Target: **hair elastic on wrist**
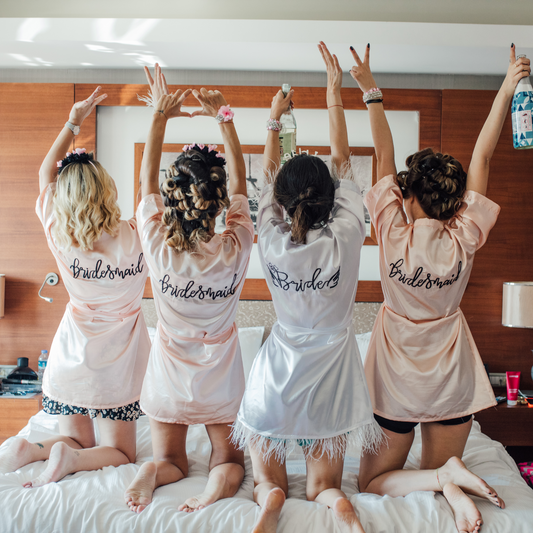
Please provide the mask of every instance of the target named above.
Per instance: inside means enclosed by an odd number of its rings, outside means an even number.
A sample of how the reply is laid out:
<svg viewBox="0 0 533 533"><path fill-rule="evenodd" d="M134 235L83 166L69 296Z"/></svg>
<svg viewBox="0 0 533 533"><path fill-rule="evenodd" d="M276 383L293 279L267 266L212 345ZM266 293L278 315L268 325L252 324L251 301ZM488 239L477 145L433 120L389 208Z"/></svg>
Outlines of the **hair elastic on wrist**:
<svg viewBox="0 0 533 533"><path fill-rule="evenodd" d="M65 169L65 167L73 163L80 163L85 164L89 163L97 172L97 170L95 166L92 161L93 157L93 153L87 153L85 148L76 148L72 153L67 151L66 157L57 162L58 175Z"/></svg>
<svg viewBox="0 0 533 533"><path fill-rule="evenodd" d="M369 104L378 103L383 103L383 99L381 98L377 98L375 99L369 100L364 103L368 106Z"/></svg>
<svg viewBox="0 0 533 533"><path fill-rule="evenodd" d="M231 109L229 105L225 105L220 107L215 118L216 120L219 124L225 122L232 122L232 121L234 117L234 113Z"/></svg>
<svg viewBox="0 0 533 533"><path fill-rule="evenodd" d="M337 107L335 106L342 107L344 110L344 108L342 104L333 104L335 105L328 106L328 110L329 109L333 107Z"/></svg>
<svg viewBox="0 0 533 533"><path fill-rule="evenodd" d="M267 130L275 131L278 132L282 130L283 126L281 122L281 121L274 119L268 119L266 123Z"/></svg>

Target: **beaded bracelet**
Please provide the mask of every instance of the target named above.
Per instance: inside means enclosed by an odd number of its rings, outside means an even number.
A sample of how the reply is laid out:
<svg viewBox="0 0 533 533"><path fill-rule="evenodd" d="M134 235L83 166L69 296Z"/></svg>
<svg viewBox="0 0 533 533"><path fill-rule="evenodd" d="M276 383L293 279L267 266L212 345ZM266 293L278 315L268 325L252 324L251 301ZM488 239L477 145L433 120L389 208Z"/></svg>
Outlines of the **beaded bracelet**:
<svg viewBox="0 0 533 533"><path fill-rule="evenodd" d="M376 99L369 100L364 103L367 105L367 108L369 104L378 103L383 103L383 98L374 98Z"/></svg>
<svg viewBox="0 0 533 533"><path fill-rule="evenodd" d="M275 131L278 132L282 130L283 126L281 122L281 121L274 119L268 119L266 123L267 130Z"/></svg>
<svg viewBox="0 0 533 533"><path fill-rule="evenodd" d="M216 120L219 124L232 121L234 117L234 113L231 109L229 105L225 105L220 107L215 118Z"/></svg>
<svg viewBox="0 0 533 533"><path fill-rule="evenodd" d="M363 102L365 103L368 101L380 98L384 98L381 90L377 88L373 88L363 94Z"/></svg>

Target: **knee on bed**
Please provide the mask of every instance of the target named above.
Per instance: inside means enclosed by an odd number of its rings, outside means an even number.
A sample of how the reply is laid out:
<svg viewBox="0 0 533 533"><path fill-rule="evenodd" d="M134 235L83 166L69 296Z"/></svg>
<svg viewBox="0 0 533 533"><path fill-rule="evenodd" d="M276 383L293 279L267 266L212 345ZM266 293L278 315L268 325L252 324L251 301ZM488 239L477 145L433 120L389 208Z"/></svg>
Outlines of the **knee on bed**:
<svg viewBox="0 0 533 533"><path fill-rule="evenodd" d="M313 479L307 479L306 490L306 496L308 501L314 501L320 493L328 489L340 489L341 487L342 478L338 478L338 476L331 476L326 477Z"/></svg>
<svg viewBox="0 0 533 533"><path fill-rule="evenodd" d="M188 477L188 463L187 456L180 456L172 454L162 454L157 456L154 452L154 462L161 462L168 463L174 466L180 470L184 477Z"/></svg>

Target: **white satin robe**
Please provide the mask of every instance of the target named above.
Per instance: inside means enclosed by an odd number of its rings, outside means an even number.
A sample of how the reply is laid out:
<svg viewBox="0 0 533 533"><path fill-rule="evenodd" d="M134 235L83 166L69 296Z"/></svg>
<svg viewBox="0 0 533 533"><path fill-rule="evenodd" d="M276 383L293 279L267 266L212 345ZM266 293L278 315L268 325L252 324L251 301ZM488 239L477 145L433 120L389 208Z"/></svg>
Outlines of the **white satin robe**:
<svg viewBox="0 0 533 533"><path fill-rule="evenodd" d="M410 225L405 216L401 191L392 175L381 179L366 195L365 200L379 240L381 282L385 299L374 326L365 363L365 371L375 413L391 420L418 422L429 422L463 417L496 404L492 389L473 338L459 305L469 280L475 253L485 242L499 215L499 206L485 196L468 190L457 216L449 223L423 218Z"/></svg>
<svg viewBox="0 0 533 533"><path fill-rule="evenodd" d="M141 395L141 407L146 414L160 422L186 424L217 424L234 422L244 390L244 375L235 317L248 266L254 235L247 196L232 195L226 217L226 232L216 235L207 243L201 243L198 253L179 253L165 244L165 227L162 222L162 216L165 208L161 196L153 194L142 199L137 210L140 234L149 268L156 310L159 319Z"/></svg>
<svg viewBox="0 0 533 533"><path fill-rule="evenodd" d="M69 294L70 299L52 344L43 383L43 393L53 400L75 406L93 409L110 409L124 406L139 400L144 375L150 350L150 340L140 306L148 271L143 255L135 218L120 221L119 234L115 238L104 232L91 251L83 251L73 246L68 250L60 249L52 237L51 229L56 222L53 206L56 184L52 183L43 190L37 201L36 212L44 227L48 245L57 262L61 278Z"/></svg>
<svg viewBox="0 0 533 533"><path fill-rule="evenodd" d="M258 212L258 241L262 265L272 297L278 320L254 361L233 433L233 440L242 447L251 444L263 451L266 458L273 454L281 461L296 443L304 446L304 453L313 455L319 449L331 457L343 455L347 444L356 443L367 449L375 447L381 438L381 432L374 420L361 360L352 325L353 310L358 279L360 252L365 236L363 202L358 186L350 180L341 180L337 185L331 218L324 227L308 232L306 245L293 244L289 225L285 222L283 208L274 200L272 184L263 189Z"/></svg>

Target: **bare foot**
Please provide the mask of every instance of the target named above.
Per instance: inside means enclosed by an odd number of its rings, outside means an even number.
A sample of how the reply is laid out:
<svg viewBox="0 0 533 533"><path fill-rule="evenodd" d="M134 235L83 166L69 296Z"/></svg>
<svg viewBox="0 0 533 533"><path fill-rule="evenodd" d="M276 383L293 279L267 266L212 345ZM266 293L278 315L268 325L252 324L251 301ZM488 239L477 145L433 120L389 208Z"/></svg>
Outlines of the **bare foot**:
<svg viewBox="0 0 533 533"><path fill-rule="evenodd" d="M495 490L486 483L485 481L468 470L462 460L457 457L451 457L443 467L439 468L439 479L442 487L447 483L453 483L469 494L484 498L488 500L495 505L503 509L505 508L505 504L503 500L499 498Z"/></svg>
<svg viewBox="0 0 533 533"><path fill-rule="evenodd" d="M52 446L47 466L43 473L34 480L27 482L23 486L27 488L38 487L53 482L57 482L67 475L76 471L75 467L76 461L79 456L79 451L71 448L63 442L57 442Z"/></svg>
<svg viewBox="0 0 533 533"><path fill-rule="evenodd" d="M26 439L20 438L16 438L8 445L0 449L0 473L4 474L14 472L20 468L34 461L33 456L33 448L37 445L29 443Z"/></svg>
<svg viewBox="0 0 533 533"><path fill-rule="evenodd" d="M447 483L443 489L444 496L450 505L454 514L456 526L459 533L475 533L479 532L482 524L482 516L472 500L456 485L452 483Z"/></svg>
<svg viewBox="0 0 533 533"><path fill-rule="evenodd" d="M365 533L363 528L351 503L347 498L340 497L335 500L333 506L333 510L340 529L341 533Z"/></svg>
<svg viewBox="0 0 533 533"><path fill-rule="evenodd" d="M155 488L157 468L154 462L147 462L141 466L135 478L128 488L125 493L125 499L131 511L138 513L142 512L152 500L152 496Z"/></svg>
<svg viewBox="0 0 533 533"><path fill-rule="evenodd" d="M252 533L276 533L277 525L282 508L285 501L285 494L281 488L274 488L268 493L258 521L253 530Z"/></svg>

